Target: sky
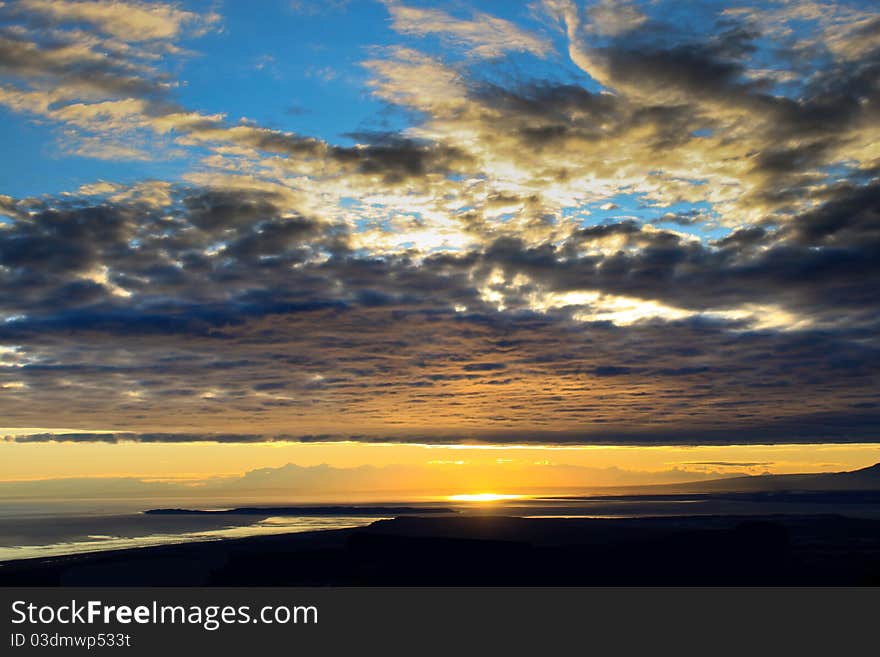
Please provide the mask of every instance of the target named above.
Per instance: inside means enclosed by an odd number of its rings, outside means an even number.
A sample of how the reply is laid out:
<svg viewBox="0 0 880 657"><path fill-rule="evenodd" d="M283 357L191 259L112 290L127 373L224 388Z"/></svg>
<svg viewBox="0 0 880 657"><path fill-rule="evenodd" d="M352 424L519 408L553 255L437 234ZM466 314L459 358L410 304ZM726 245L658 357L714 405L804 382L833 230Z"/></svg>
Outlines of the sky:
<svg viewBox="0 0 880 657"><path fill-rule="evenodd" d="M376 468L390 482L402 466L435 483L462 487L603 484L749 473L852 469L880 461L880 274L880 15L874 2L712 2L623 1L445 2L350 1L180 2L9 0L0 3L0 448L0 481L85 477L197 478L239 476L269 468Z"/></svg>

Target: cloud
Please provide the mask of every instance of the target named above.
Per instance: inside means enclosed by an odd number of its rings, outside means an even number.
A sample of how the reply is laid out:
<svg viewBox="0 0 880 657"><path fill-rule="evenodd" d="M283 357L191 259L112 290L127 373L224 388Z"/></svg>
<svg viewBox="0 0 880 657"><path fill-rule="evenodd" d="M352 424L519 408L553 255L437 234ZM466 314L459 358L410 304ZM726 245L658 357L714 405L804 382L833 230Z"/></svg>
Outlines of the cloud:
<svg viewBox="0 0 880 657"><path fill-rule="evenodd" d="M860 51L861 65L841 67L815 58L806 63L801 48L784 40L774 41L774 53L767 52L765 39L775 29L733 11L714 16L708 7L700 8L694 20L715 21L711 29L696 33L655 20L643 20L631 29L598 39L588 33L573 3L556 1L545 3L549 11L566 28L572 61L617 97L640 108L661 108L684 116L692 134L706 130L699 138L685 139L682 133L673 151L683 155L688 152L710 165L706 170L683 174L689 181L704 180L716 194L730 192L729 199L713 199L722 212L756 219L754 212L790 212L792 208L805 209L810 190L823 183L825 169L834 166L874 167L877 155L850 145L874 140L864 122L877 111L864 66L873 67L878 49ZM773 81L754 74L758 61L775 56L781 64L798 63L783 94ZM714 156L696 156L703 148L717 149ZM676 155L663 158L669 170L675 167Z"/></svg>
<svg viewBox="0 0 880 657"><path fill-rule="evenodd" d="M601 34L611 36L616 36L634 30L645 22L648 18L633 4L619 0L600 0L589 7L587 11L592 28Z"/></svg>
<svg viewBox="0 0 880 657"><path fill-rule="evenodd" d="M48 118L65 127L63 144L68 152L101 159L147 159L164 145L146 143L144 131L149 129L153 116L175 112L168 109L170 93L178 84L169 71L169 59L189 55L176 43L185 36L199 36L218 26L219 16L211 12L202 14L181 10L175 5L162 3L25 0L0 6L0 16L7 22L0 32L0 66L6 82L0 89L0 103L15 111Z"/></svg>
<svg viewBox="0 0 880 657"><path fill-rule="evenodd" d="M346 133L346 144L188 108L176 101L172 62L186 29L207 29L218 21L171 6L33 2L28 11L2 9L18 28L0 30L0 63L8 77L0 98L7 108L56 127L70 140L69 150L108 158L197 157L197 165L176 180L98 181L65 194L0 198L0 409L9 425L99 427L112 433L32 436L31 441L249 442L302 441L672 444L877 440L874 375L880 363L877 286L880 247L877 64L871 23L858 18L858 46L843 52L835 40L845 21L811 18L828 56L813 58L782 32L788 18L762 25L753 15L699 7L696 30L667 21L650 5L595 3L587 13L559 0L544 5L563 30L575 70L552 76L558 61L543 61L536 80L505 73L504 62L455 61L460 47L492 60L513 52L549 55L548 41L522 26L476 13L467 18L389 3L394 28L406 36L439 35L442 48L429 54L396 44L373 49L364 66L373 98L406 111L405 128ZM147 25L138 38L126 38L127 20Z"/></svg>
<svg viewBox="0 0 880 657"><path fill-rule="evenodd" d="M465 48L470 56L492 58L499 57L510 51L528 52L540 57L547 55L552 49L547 41L532 33L526 31L506 20L481 12L474 11L470 20L457 18L441 10L411 7L394 2L388 2L387 6L392 18L392 28L401 34L419 36L438 35L449 43Z"/></svg>
<svg viewBox="0 0 880 657"><path fill-rule="evenodd" d="M230 444L246 443L272 442L274 437L255 434L204 434L148 433L144 434L112 433L105 432L97 433L80 432L82 433L52 433L26 434L4 437L5 442L28 443L36 443L57 442L61 443L96 442L110 443L127 442L152 443L181 443L206 442Z"/></svg>
<svg viewBox="0 0 880 657"><path fill-rule="evenodd" d="M179 9L173 5L161 3L127 2L97 2L78 0L20 0L18 10L32 12L59 22L81 22L90 23L106 34L126 40L140 40L171 39L177 37L184 28L196 32L206 28L219 20L219 16L213 13L204 16Z"/></svg>
<svg viewBox="0 0 880 657"><path fill-rule="evenodd" d="M415 442L501 441L648 444L868 440L877 423L870 409L853 410L871 398L870 380L880 361L880 351L865 336L875 329L878 315L872 285L876 256L873 186L842 186L821 205L779 229L737 233L715 245L685 240L673 233L627 221L576 230L560 243L528 244L507 237L465 252L376 257L352 249L349 226L298 213L294 197L259 189L175 187L143 188L127 191L114 186L91 189L90 203L77 197L7 201L12 217L0 234L2 281L0 339L6 358L0 377L9 386L0 401L6 421L32 427L51 415L63 426L98 425L136 430L141 440L172 440L272 441L289 435L292 422L305 430L291 439ZM178 417L174 432L154 418Z"/></svg>

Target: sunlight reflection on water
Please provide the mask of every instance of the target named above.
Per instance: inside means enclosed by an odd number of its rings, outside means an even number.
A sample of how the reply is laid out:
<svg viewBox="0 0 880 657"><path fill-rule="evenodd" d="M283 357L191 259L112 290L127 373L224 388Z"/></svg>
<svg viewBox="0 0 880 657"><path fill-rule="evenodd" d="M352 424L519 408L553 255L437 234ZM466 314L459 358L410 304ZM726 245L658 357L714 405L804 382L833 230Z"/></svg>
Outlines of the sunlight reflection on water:
<svg viewBox="0 0 880 657"><path fill-rule="evenodd" d="M288 517L272 516L251 524L226 526L221 528L175 533L156 533L135 537L104 534L88 534L80 540L71 540L39 545L24 545L0 546L0 561L45 557L161 545L278 534L349 528L366 525L384 518L380 516L371 517L357 516L292 516Z"/></svg>

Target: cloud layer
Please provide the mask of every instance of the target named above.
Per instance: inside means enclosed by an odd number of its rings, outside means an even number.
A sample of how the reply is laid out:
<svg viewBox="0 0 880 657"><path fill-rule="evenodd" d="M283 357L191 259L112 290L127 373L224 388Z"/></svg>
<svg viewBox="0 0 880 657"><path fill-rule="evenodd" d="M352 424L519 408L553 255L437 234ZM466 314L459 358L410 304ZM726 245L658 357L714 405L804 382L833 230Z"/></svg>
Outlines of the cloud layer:
<svg viewBox="0 0 880 657"><path fill-rule="evenodd" d="M0 105L58 131L60 148L86 156L125 160L185 155L196 163L181 179L101 182L62 195L0 196L0 408L7 426L77 426L118 432L20 436L17 441L100 440L252 442L278 440L664 444L873 441L878 439L880 228L880 17L863 7L793 2L734 10L707 4L686 23L668 19L651 3L595 3L588 11L564 0L546 1L521 26L506 18L387 3L388 25L402 41L375 45L360 63L372 97L408 113L405 129L351 132L348 145L185 107L177 97L173 61L194 55L180 45L181 34L221 29L221 17L159 4L33 2L0 7ZM526 79L503 67L506 56L533 58L539 74ZM418 49L434 37L440 48ZM568 65L565 77L548 72Z"/></svg>

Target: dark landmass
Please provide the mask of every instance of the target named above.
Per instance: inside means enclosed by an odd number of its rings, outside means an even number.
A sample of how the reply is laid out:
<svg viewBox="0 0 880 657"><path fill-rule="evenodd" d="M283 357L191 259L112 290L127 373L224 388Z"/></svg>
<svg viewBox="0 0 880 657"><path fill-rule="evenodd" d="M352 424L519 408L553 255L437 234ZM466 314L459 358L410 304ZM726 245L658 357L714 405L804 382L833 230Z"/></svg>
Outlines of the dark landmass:
<svg viewBox="0 0 880 657"><path fill-rule="evenodd" d="M538 498L547 501L593 501L610 502L629 501L643 503L695 501L733 502L763 504L772 503L782 503L854 505L880 505L880 490L846 490L830 491L808 490L772 490L768 491L742 492L738 491L711 493L704 492L694 493L617 494L582 496L570 496Z"/></svg>
<svg viewBox="0 0 880 657"><path fill-rule="evenodd" d="M880 488L880 464L852 472L740 477L692 483L607 490L596 496L553 498L573 502L569 511L554 503L554 513L601 513L594 501L633 501L666 517L600 519L507 517L486 515L457 515L452 508L399 506L322 506L248 507L215 511L195 509L153 509L145 513L161 516L222 517L226 515L393 515L397 517L358 528L170 545L0 563L0 585L164 585L168 586L381 585L880 585L880 518ZM691 515L668 515L667 511L686 501ZM822 509L845 509L848 515L818 514ZM531 515L540 509L526 506L511 512ZM810 509L810 515L791 513L796 509ZM759 516L742 510L761 509Z"/></svg>
<svg viewBox="0 0 880 657"><path fill-rule="evenodd" d="M851 518L835 515L777 515L599 519L563 519L468 516L407 517L375 522L368 527L175 545L17 561L0 565L0 585L44 585L257 586L471 585L880 585L880 520Z"/></svg>
<svg viewBox="0 0 880 657"><path fill-rule="evenodd" d="M418 514L451 514L456 512L452 509L439 507L379 506L324 506L245 507L229 509L213 510L171 508L145 510L144 514L159 515L243 515L272 516L277 515L300 516L395 516Z"/></svg>
<svg viewBox="0 0 880 657"><path fill-rule="evenodd" d="M720 493L819 492L823 493L853 491L871 491L880 492L880 462L872 466L857 470L834 473L765 475L744 476L675 484L666 484L626 487L620 494L641 495L663 493Z"/></svg>

